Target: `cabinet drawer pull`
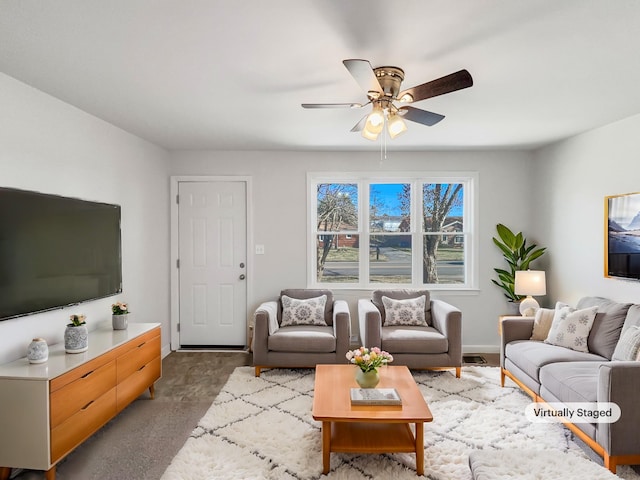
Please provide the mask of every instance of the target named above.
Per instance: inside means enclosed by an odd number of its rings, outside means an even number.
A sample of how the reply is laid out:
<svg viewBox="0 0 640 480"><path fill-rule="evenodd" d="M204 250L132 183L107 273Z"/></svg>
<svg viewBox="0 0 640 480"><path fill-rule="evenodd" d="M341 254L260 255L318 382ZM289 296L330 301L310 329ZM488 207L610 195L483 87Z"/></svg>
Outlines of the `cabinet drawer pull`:
<svg viewBox="0 0 640 480"><path fill-rule="evenodd" d="M81 378L85 378L92 374L95 371L92 371L94 370L90 371L83 375L82 376Z"/></svg>
<svg viewBox="0 0 640 480"><path fill-rule="evenodd" d="M146 366L147 365L144 365L138 369L138 372L142 371Z"/></svg>
<svg viewBox="0 0 640 480"><path fill-rule="evenodd" d="M81 410L85 410L93 403L95 402L93 400L91 401L83 407L82 408Z"/></svg>
<svg viewBox="0 0 640 480"><path fill-rule="evenodd" d="M140 346L139 344L137 348L140 348L146 344L146 342L141 343Z"/></svg>

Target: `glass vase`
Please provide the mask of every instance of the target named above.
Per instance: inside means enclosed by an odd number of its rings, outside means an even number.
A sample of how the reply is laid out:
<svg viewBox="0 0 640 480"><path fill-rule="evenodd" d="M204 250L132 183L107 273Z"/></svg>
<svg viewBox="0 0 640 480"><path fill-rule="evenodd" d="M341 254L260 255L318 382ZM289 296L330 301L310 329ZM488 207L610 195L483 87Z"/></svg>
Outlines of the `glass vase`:
<svg viewBox="0 0 640 480"><path fill-rule="evenodd" d="M361 388L375 388L379 381L380 380L378 372L375 370L364 372L358 367L355 377L356 381Z"/></svg>

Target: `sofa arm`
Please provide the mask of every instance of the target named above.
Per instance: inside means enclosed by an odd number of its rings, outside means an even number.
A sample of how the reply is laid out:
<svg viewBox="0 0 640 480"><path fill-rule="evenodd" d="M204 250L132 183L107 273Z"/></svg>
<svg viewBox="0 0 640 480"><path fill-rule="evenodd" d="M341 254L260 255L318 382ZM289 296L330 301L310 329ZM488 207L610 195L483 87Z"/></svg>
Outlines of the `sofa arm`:
<svg viewBox="0 0 640 480"><path fill-rule="evenodd" d="M617 404L621 411L621 418L615 423L598 424L596 440L605 450L610 455L640 455L640 436L638 432L640 425L640 410L638 406L640 402L640 391L638 387L640 383L640 362L632 361L610 361L602 364L599 369L597 402L612 402Z"/></svg>
<svg viewBox="0 0 640 480"><path fill-rule="evenodd" d="M256 310L254 314L254 324L252 344L253 358L255 364L260 364L266 362L268 347L268 338L270 330L274 330L274 321L277 327L277 318L274 317L277 315L277 302L263 302Z"/></svg>
<svg viewBox="0 0 640 480"><path fill-rule="evenodd" d="M333 323L334 335L336 339L336 353L337 361L344 360L346 361L346 354L350 347L351 327L350 311L347 302L343 300L335 300L333 308Z"/></svg>
<svg viewBox="0 0 640 480"><path fill-rule="evenodd" d="M358 304L358 311L359 329L361 345L368 348L377 347L381 347L381 316L378 308L374 305L370 299L359 299Z"/></svg>
<svg viewBox="0 0 640 480"><path fill-rule="evenodd" d="M433 299L430 305L431 310L432 326L446 337L448 342L449 348L448 352L451 358L462 360L462 312L454 306L444 301Z"/></svg>
<svg viewBox="0 0 640 480"><path fill-rule="evenodd" d="M534 317L516 316L504 316L500 318L500 323L499 328L501 333L500 354L500 365L504 368L505 349L507 344L513 341L520 340L529 340L533 331Z"/></svg>

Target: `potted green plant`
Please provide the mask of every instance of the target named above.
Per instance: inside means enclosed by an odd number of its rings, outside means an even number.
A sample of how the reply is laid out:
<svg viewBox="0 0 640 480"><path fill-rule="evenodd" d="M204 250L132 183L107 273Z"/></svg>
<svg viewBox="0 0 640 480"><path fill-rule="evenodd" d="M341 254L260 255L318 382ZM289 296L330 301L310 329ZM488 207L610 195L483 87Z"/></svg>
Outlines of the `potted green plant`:
<svg viewBox="0 0 640 480"><path fill-rule="evenodd" d="M123 330L127 329L128 323L128 316L129 312L128 308L128 304L123 302L118 302L112 305L112 328L115 330Z"/></svg>
<svg viewBox="0 0 640 480"><path fill-rule="evenodd" d="M509 228L502 224L498 224L496 227L499 238L493 237L494 244L501 250L510 269L494 268L498 276L498 280L492 278L492 282L503 290L503 293L509 302L518 303L524 296L515 294L515 272L521 270L528 270L531 262L544 254L547 247L539 247L535 244L527 245L527 241L522 232L514 233Z"/></svg>
<svg viewBox="0 0 640 480"><path fill-rule="evenodd" d="M64 336L65 348L66 353L79 353L87 351L88 347L88 330L86 326L85 315L81 314L74 314L70 316L70 323L67 325Z"/></svg>

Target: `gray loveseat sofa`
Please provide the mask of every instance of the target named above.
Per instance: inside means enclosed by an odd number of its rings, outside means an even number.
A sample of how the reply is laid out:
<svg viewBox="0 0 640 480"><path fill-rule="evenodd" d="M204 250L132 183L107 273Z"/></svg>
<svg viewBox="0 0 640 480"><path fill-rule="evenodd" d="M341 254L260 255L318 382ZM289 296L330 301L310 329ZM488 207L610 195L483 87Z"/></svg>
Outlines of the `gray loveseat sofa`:
<svg viewBox="0 0 640 480"><path fill-rule="evenodd" d="M620 303L597 297L584 297L575 308L580 309L596 306L598 310L588 337L588 352L583 352L531 339L534 322L534 317L507 317L502 319L501 364L501 380L504 387L505 376L510 378L537 402L565 403L570 402L614 402L621 408L621 417L616 423L564 423L567 427L603 458L605 466L614 473L618 464L640 464L640 361L628 361L612 360L620 339L629 337L625 332L635 326L640 326L640 305Z"/></svg>
<svg viewBox="0 0 640 480"><path fill-rule="evenodd" d="M277 301L265 302L260 305L254 315L254 332L252 341L253 359L255 370L255 376L260 376L261 368L273 368L277 367L294 368L308 367L313 368L320 363L347 363L346 354L350 347L351 324L348 303L343 300L334 300L332 292L328 290L300 289L290 289L282 291ZM298 300L309 300L326 295L323 324L297 324L284 326L283 321L283 297ZM306 315L309 311L303 306L302 313Z"/></svg>

